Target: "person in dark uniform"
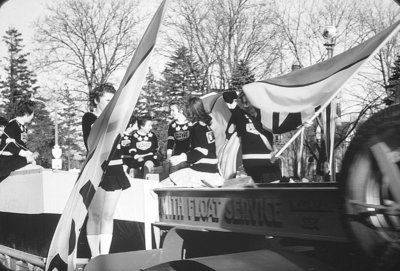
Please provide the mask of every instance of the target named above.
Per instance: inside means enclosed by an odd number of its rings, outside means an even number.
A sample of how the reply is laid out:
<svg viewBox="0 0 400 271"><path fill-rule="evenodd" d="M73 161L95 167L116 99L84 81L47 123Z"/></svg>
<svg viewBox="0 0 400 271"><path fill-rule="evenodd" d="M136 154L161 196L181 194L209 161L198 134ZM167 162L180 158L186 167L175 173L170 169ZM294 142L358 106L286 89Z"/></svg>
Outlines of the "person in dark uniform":
<svg viewBox="0 0 400 271"><path fill-rule="evenodd" d="M133 131L129 137L130 144L126 147L129 153L132 158L131 163L128 167L135 169L135 176L141 176L145 177L147 173L151 173L153 171L154 167L159 165L157 153L158 149L158 141L156 135L151 131L153 123L149 117L141 117L137 122L138 129Z"/></svg>
<svg viewBox="0 0 400 271"><path fill-rule="evenodd" d="M17 103L16 117L8 122L2 132L0 146L0 158L1 162L0 175L0 181L5 179L12 171L19 169L30 163L35 164L35 159L40 155L36 152L32 152L28 149L26 144L27 132L25 125L31 122L34 116L35 102L28 100L24 100ZM4 126L4 118L2 122Z"/></svg>
<svg viewBox="0 0 400 271"><path fill-rule="evenodd" d="M7 145L10 143L11 143L9 138L6 138L4 141L2 138L4 131L5 128L8 123L7 119L0 117L0 182L6 178L9 174L6 171L7 166L6 165L7 160L7 156L3 154Z"/></svg>
<svg viewBox="0 0 400 271"><path fill-rule="evenodd" d="M188 152L173 156L170 159L172 165L176 165L186 161L188 162L190 168L184 168L170 174L169 178L162 181L162 186L172 186L195 187L207 186L214 187L223 185L224 180L223 179L219 172L218 165L218 160L216 154L215 136L210 127L212 119L205 111L203 103L201 99L197 97L193 97L188 100L187 116L192 121L193 125L191 132L190 143L190 148Z"/></svg>
<svg viewBox="0 0 400 271"><path fill-rule="evenodd" d="M123 162L124 166L123 166L126 173L130 175L132 177L134 177L134 171L132 167L132 163L133 158L131 154L129 152L129 147L131 143L130 137L134 131L138 129L137 126L137 120L131 120L128 125L128 126L124 132L121 139L121 147L122 155L121 155Z"/></svg>
<svg viewBox="0 0 400 271"><path fill-rule="evenodd" d="M231 91L223 92L223 98L231 112L232 113L231 122L236 125L237 133L241 140L242 150L242 156L243 166L247 174L252 177L255 182L259 183L272 182L281 179L281 171L278 163L272 162L274 152L273 145L273 134L262 127L260 113L252 106L248 102L244 93L240 93L239 98L235 92Z"/></svg>
<svg viewBox="0 0 400 271"><path fill-rule="evenodd" d="M86 229L87 233L87 238L92 258L96 257L100 254L108 254L111 245L113 229L113 219L115 210L122 190L124 190L130 187L130 183L123 169L123 163L121 157L121 148L119 143L114 153L112 159L110 160L103 179L98 188L89 207L87 225ZM117 90L110 84L105 83L97 86L91 91L89 100L91 111L84 114L82 118L82 126L84 143L88 152L88 139L92 126L111 100Z"/></svg>
<svg viewBox="0 0 400 271"><path fill-rule="evenodd" d="M180 154L188 152L190 148L190 136L192 125L192 123L188 121L184 113L184 109L183 105L176 103L172 103L170 107L171 116L173 117L173 121L169 125L168 131L167 150L167 161L169 161L172 156L180 155ZM170 166L170 173L174 172L182 168L188 167L187 161L186 161L174 166Z"/></svg>

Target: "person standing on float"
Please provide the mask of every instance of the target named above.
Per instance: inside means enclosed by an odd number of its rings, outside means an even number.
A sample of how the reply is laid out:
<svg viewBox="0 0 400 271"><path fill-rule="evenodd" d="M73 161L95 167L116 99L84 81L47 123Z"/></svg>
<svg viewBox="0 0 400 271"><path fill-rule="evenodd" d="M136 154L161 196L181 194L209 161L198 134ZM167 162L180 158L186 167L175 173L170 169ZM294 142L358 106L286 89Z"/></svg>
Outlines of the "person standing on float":
<svg viewBox="0 0 400 271"><path fill-rule="evenodd" d="M262 126L260 113L248 102L246 97L242 91L238 97L235 91L228 91L223 93L223 98L232 114L230 121L231 122L236 125L237 133L241 140L242 150L242 158L243 166L248 176L251 176L255 183L267 183L282 179L281 172L279 165L272 160L274 160L273 135L270 131L265 130Z"/></svg>
<svg viewBox="0 0 400 271"><path fill-rule="evenodd" d="M93 198L88 210L88 219L86 229L88 243L91 253L91 259L101 254L108 254L110 250L113 234L113 220L116 207L122 191L130 187L130 183L123 169L123 163L121 157L121 148L119 143L114 153L112 159L110 160L103 179L100 183ZM89 102L90 112L85 113L82 119L82 126L84 142L88 151L87 141L93 124L101 114L113 97L116 91L114 87L110 84L105 83L97 86L90 93Z"/></svg>

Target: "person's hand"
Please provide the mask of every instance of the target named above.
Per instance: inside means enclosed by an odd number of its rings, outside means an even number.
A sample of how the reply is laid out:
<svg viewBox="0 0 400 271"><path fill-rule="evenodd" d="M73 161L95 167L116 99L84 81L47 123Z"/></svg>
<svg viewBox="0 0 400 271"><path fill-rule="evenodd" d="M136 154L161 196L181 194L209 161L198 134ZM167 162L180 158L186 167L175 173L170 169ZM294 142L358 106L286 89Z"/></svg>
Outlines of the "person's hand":
<svg viewBox="0 0 400 271"><path fill-rule="evenodd" d="M135 156L134 154L134 159L138 161L139 162L145 161L144 160L144 156L142 155L136 154Z"/></svg>
<svg viewBox="0 0 400 271"><path fill-rule="evenodd" d="M169 162L172 156L172 150L171 149L167 149L167 156L166 161Z"/></svg>
<svg viewBox="0 0 400 271"><path fill-rule="evenodd" d="M33 154L31 151L27 150L20 150L19 155L20 156L25 157L25 158L29 156L32 156Z"/></svg>
<svg viewBox="0 0 400 271"><path fill-rule="evenodd" d="M28 164L33 163L35 160L32 152L28 152L30 153L27 153L25 157L27 161Z"/></svg>
<svg viewBox="0 0 400 271"><path fill-rule="evenodd" d="M126 132L124 133L129 135L130 134L135 130L137 129L133 126L129 126L125 131Z"/></svg>
<svg viewBox="0 0 400 271"><path fill-rule="evenodd" d="M14 140L16 139L10 138L8 137L6 140L6 144L13 143L17 142Z"/></svg>
<svg viewBox="0 0 400 271"><path fill-rule="evenodd" d="M271 163L275 163L278 158L277 156L276 158L276 155L278 151L277 150L273 150L275 151L271 152L271 160L270 158Z"/></svg>
<svg viewBox="0 0 400 271"><path fill-rule="evenodd" d="M39 156L39 154L36 150L32 155L34 160L36 160Z"/></svg>
<svg viewBox="0 0 400 271"><path fill-rule="evenodd" d="M312 127L313 123L312 121L308 120L309 121L305 121L303 124L304 127L307 128Z"/></svg>

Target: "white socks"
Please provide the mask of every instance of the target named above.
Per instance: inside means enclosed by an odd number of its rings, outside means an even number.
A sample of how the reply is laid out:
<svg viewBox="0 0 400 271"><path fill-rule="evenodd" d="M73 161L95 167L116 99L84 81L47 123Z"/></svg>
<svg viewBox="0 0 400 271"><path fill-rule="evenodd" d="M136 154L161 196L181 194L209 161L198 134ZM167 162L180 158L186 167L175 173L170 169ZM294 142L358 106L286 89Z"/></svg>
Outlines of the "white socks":
<svg viewBox="0 0 400 271"><path fill-rule="evenodd" d="M97 256L102 255L109 254L110 249L113 235L111 234L102 234L98 235L87 235L88 244L91 252L91 258L95 258Z"/></svg>
<svg viewBox="0 0 400 271"><path fill-rule="evenodd" d="M91 253L91 258L94 258L100 254L99 245L100 247L100 235L87 235L87 239L88 243Z"/></svg>
<svg viewBox="0 0 400 271"><path fill-rule="evenodd" d="M100 234L100 254L102 255L109 254L110 249L113 235L111 234Z"/></svg>

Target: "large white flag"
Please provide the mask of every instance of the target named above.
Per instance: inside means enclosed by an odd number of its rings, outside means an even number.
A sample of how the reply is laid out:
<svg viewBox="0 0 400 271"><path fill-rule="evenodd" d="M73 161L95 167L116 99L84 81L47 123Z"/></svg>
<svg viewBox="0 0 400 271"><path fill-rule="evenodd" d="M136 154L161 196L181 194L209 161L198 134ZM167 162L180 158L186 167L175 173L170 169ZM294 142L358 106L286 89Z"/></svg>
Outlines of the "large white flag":
<svg viewBox="0 0 400 271"><path fill-rule="evenodd" d="M362 65L363 65L391 38L399 31L399 21L381 32L367 41L351 49L325 61L290 73L284 76L252 83L245 85L243 89L251 104L260 109L262 121L263 125L275 133L284 133L295 129L310 118L315 115L316 110L320 111L328 105L346 83L350 79L355 75Z"/></svg>
<svg viewBox="0 0 400 271"><path fill-rule="evenodd" d="M46 270L59 270L57 271L75 270L75 265L77 242L81 228L87 213L87 209L102 178L116 144L119 140L120 136L124 131L132 114L141 90L156 41L161 22L165 12L167 0L164 0L161 4L149 25L137 48L118 90L106 108L93 125L88 141L89 152L84 167L81 172L71 194L58 224L51 243L46 263Z"/></svg>

